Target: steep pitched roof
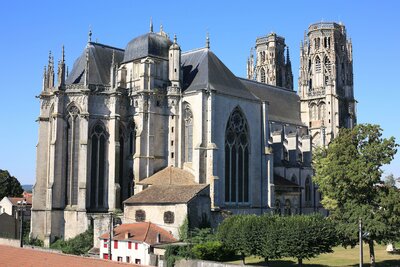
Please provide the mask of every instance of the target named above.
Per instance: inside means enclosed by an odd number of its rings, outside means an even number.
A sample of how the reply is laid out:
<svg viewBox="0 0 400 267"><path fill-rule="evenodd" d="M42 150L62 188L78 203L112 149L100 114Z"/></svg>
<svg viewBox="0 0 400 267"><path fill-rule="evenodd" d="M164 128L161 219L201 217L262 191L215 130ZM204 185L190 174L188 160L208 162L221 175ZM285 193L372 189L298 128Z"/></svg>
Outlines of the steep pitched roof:
<svg viewBox="0 0 400 267"><path fill-rule="evenodd" d="M125 204L172 204L187 203L196 196L200 194L204 190L209 188L208 185L202 184L195 185L153 185L146 189L136 194L124 201ZM204 191L204 195L209 195L209 192Z"/></svg>
<svg viewBox="0 0 400 267"><path fill-rule="evenodd" d="M150 245L175 242L177 241L172 234L160 227L150 222L141 222L137 223L127 224L122 224L115 228L114 227L114 231L113 240L120 240L129 241L142 242L146 243ZM109 239L109 233L106 233L102 235L101 234L100 239ZM157 236L160 235L160 242L157 242Z"/></svg>
<svg viewBox="0 0 400 267"><path fill-rule="evenodd" d="M86 63L86 52L88 52L89 58L89 83L92 84L108 85L110 81L110 73L112 58L113 50L115 63L121 63L124 55L124 50L117 48L93 42L89 42L81 55L74 63L72 71L70 72L66 81L66 84L84 84L84 75Z"/></svg>
<svg viewBox="0 0 400 267"><path fill-rule="evenodd" d="M269 105L268 107L269 115L269 119L273 121L278 121L298 125L304 125L301 121L300 112L300 99L296 92L291 90L262 83L256 81L240 78L239 79L245 87L255 95L262 101L268 101Z"/></svg>
<svg viewBox="0 0 400 267"><path fill-rule="evenodd" d="M168 59L168 55L169 49L172 43L167 36L162 35L157 33L150 32L135 38L128 43L126 47L123 62L126 62L150 56Z"/></svg>
<svg viewBox="0 0 400 267"><path fill-rule="evenodd" d="M280 187L293 187L297 188L300 187L297 183L291 181L279 175L275 174L274 175L274 182L275 186Z"/></svg>
<svg viewBox="0 0 400 267"><path fill-rule="evenodd" d="M258 100L221 61L215 54L208 49L201 49L183 53L181 58L183 74L183 88L184 92L189 92L206 89L214 90L221 93L252 100Z"/></svg>
<svg viewBox="0 0 400 267"><path fill-rule="evenodd" d="M138 182L137 184L148 185L193 185L197 183L194 180L194 175L189 172L184 170L180 168L170 166L161 170L149 177Z"/></svg>

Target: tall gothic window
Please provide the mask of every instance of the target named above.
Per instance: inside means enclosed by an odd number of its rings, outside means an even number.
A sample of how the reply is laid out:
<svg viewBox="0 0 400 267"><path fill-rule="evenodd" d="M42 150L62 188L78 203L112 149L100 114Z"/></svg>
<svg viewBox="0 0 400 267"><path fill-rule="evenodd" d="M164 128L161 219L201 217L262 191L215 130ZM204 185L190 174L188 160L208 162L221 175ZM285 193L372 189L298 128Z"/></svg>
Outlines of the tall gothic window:
<svg viewBox="0 0 400 267"><path fill-rule="evenodd" d="M284 211L285 215L290 216L291 214L291 201L288 199L286 199L285 202L285 206Z"/></svg>
<svg viewBox="0 0 400 267"><path fill-rule="evenodd" d="M309 176L308 176L305 181L305 200L306 204L310 204L311 200L311 183L310 179L311 180Z"/></svg>
<svg viewBox="0 0 400 267"><path fill-rule="evenodd" d="M136 132L134 123L132 123L130 128L129 131L129 153L130 155L134 155L136 151L135 152L136 140Z"/></svg>
<svg viewBox="0 0 400 267"><path fill-rule="evenodd" d="M106 208L106 199L105 197L107 193L106 190L106 168L107 158L106 154L107 134L105 129L102 124L97 124L93 129L91 136L91 174L90 207L93 209L99 209Z"/></svg>
<svg viewBox="0 0 400 267"><path fill-rule="evenodd" d="M228 119L225 136L225 202L230 203L236 203L236 204L249 202L249 133L247 121L239 108L235 108Z"/></svg>
<svg viewBox="0 0 400 267"><path fill-rule="evenodd" d="M326 56L324 60L326 70L330 73L331 71L331 63L328 57Z"/></svg>
<svg viewBox="0 0 400 267"><path fill-rule="evenodd" d="M184 115L184 119L185 139L185 143L184 156L185 162L192 162L193 148L193 114L192 112L189 104L185 104Z"/></svg>
<svg viewBox="0 0 400 267"><path fill-rule="evenodd" d="M66 126L66 146L67 144L66 153L66 170L65 174L66 178L65 180L66 184L65 188L66 192L65 203L67 205L77 205L78 195L78 173L79 165L78 167L79 157L79 122L80 124L79 110L76 106L72 106L67 109Z"/></svg>
<svg viewBox="0 0 400 267"><path fill-rule="evenodd" d="M316 73L320 73L321 71L321 61L318 55L315 60L315 69Z"/></svg>
<svg viewBox="0 0 400 267"><path fill-rule="evenodd" d="M261 82L264 83L265 83L266 79L265 72L264 68L261 68L260 72Z"/></svg>

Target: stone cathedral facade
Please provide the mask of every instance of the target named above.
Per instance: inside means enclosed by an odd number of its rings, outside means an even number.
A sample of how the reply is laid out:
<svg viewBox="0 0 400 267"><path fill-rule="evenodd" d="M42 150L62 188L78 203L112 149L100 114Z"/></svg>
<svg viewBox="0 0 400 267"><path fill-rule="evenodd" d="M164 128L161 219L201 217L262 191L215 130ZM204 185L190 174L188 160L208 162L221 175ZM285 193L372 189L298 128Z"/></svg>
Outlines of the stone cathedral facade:
<svg viewBox="0 0 400 267"><path fill-rule="evenodd" d="M43 75L43 87L40 94L39 137L37 148L37 170L33 196L31 236L45 240L47 246L55 237L70 238L84 231L91 225L103 228L110 212L123 209L123 201L147 188L140 182L156 173L168 173L167 168L179 169L179 174L192 183L209 185L212 223L217 223L221 212L260 214L266 212L286 214L315 212L319 209L320 196L312 181L311 154L312 141L308 122L303 124L300 103L306 103L302 94L298 95L293 89L293 79L289 54L282 37L272 34L256 40L257 59L250 58L247 66L248 79L236 77L211 50L208 37L204 48L182 52L176 37L172 41L164 31L154 32L151 24L150 31L133 39L122 49L91 41L91 35L82 53L76 60L70 73L65 69L64 50L56 67L52 54ZM352 51L344 53L340 54L340 60L347 60ZM342 94L350 91L346 75L345 84ZM344 63L346 74L351 64Z"/></svg>

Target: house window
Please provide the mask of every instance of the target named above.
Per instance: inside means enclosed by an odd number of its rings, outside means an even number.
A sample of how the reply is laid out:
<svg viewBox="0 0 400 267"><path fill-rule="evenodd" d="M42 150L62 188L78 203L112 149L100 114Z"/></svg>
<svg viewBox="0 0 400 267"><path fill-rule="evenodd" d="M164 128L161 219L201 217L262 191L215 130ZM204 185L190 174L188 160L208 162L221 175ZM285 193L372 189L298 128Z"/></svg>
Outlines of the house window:
<svg viewBox="0 0 400 267"><path fill-rule="evenodd" d="M139 259L135 259L135 264L141 264L141 260Z"/></svg>
<svg viewBox="0 0 400 267"><path fill-rule="evenodd" d="M126 256L126 262L129 263L130 263L130 257L128 256Z"/></svg>
<svg viewBox="0 0 400 267"><path fill-rule="evenodd" d="M65 180L66 184L65 189L65 205L77 205L78 191L78 173L79 165L78 167L79 157L80 126L79 128L80 122L79 110L76 106L72 106L67 109L66 126L66 149L65 174L66 178Z"/></svg>
<svg viewBox="0 0 400 267"><path fill-rule="evenodd" d="M135 213L135 218L136 222L142 222L146 220L146 214L144 210L137 210Z"/></svg>
<svg viewBox="0 0 400 267"><path fill-rule="evenodd" d="M114 240L114 249L118 249L118 241L116 240Z"/></svg>
<svg viewBox="0 0 400 267"><path fill-rule="evenodd" d="M138 243L135 243L135 250L138 250Z"/></svg>
<svg viewBox="0 0 400 267"><path fill-rule="evenodd" d="M120 256L118 256L117 259L118 262L122 262L123 260L124 259Z"/></svg>
<svg viewBox="0 0 400 267"><path fill-rule="evenodd" d="M186 104L184 111L184 124L185 133L184 137L185 147L184 154L185 152L185 162L192 162L193 146L193 114L192 112L189 104Z"/></svg>
<svg viewBox="0 0 400 267"><path fill-rule="evenodd" d="M225 202L230 203L248 203L249 201L249 133L247 121L243 114L239 108L235 108L228 119L225 136Z"/></svg>
<svg viewBox="0 0 400 267"><path fill-rule="evenodd" d="M132 242L129 241L128 244L128 249L131 249L132 247Z"/></svg>
<svg viewBox="0 0 400 267"><path fill-rule="evenodd" d="M93 129L91 136L91 165L90 206L92 209L104 208L106 204L105 196L106 194L106 172L107 154L106 150L107 142L107 134L105 129L102 124L97 124Z"/></svg>
<svg viewBox="0 0 400 267"><path fill-rule="evenodd" d="M104 243L103 247L106 248L108 247L108 242L107 244L108 240L106 239L104 239Z"/></svg>
<svg viewBox="0 0 400 267"><path fill-rule="evenodd" d="M164 211L164 223L169 224L173 224L174 222L174 213L170 211L166 211L165 213Z"/></svg>

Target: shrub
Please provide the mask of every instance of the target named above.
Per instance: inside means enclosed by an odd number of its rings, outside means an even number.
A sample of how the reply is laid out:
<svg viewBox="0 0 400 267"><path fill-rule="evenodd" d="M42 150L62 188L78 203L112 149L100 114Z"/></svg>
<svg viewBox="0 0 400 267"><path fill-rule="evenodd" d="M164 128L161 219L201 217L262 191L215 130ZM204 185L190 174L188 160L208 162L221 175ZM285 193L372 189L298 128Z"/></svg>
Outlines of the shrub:
<svg viewBox="0 0 400 267"><path fill-rule="evenodd" d="M217 241L209 241L205 243L196 244L192 249L193 256L198 259L204 260L208 260L223 261L231 259L235 256L234 252L225 248L221 242Z"/></svg>

